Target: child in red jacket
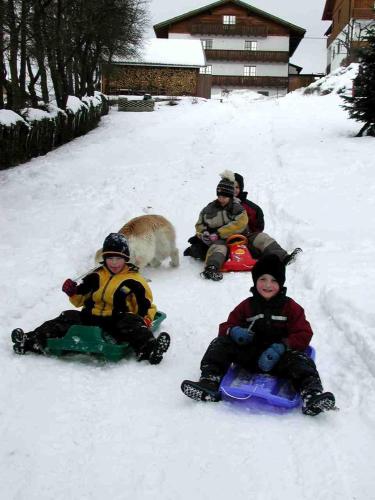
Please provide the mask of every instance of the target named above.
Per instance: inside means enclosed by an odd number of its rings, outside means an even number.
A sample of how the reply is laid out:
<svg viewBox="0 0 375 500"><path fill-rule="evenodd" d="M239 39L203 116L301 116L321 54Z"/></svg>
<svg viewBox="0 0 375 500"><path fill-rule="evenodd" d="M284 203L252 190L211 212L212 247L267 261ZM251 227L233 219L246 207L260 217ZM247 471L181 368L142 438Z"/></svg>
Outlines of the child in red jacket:
<svg viewBox="0 0 375 500"><path fill-rule="evenodd" d="M253 296L242 301L229 315L228 320L219 326L219 335L210 344L201 362L201 376L198 382L186 380L181 385L183 393L192 399L206 401L217 401L221 399L219 389L220 381L232 363L236 363L251 371L259 371L287 378L301 394L303 403L302 412L308 415L316 415L321 412L335 408L335 399L332 393L323 391L322 384L314 361L305 354L305 350L309 344L313 334L310 324L306 319L303 308L292 299L286 296L285 279L285 266L275 254L261 257L253 268L252 275L255 287L251 289Z"/></svg>

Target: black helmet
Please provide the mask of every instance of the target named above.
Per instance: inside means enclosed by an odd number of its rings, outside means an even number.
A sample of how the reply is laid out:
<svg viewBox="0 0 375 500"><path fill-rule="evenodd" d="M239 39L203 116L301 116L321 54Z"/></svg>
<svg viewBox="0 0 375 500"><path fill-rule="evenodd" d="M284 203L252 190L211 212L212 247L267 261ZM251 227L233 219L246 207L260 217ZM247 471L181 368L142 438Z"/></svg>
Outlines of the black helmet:
<svg viewBox="0 0 375 500"><path fill-rule="evenodd" d="M128 263L130 255L129 248L127 240L123 234L119 233L110 233L105 239L103 245L102 255L104 258L111 255L116 256L120 256L124 258Z"/></svg>

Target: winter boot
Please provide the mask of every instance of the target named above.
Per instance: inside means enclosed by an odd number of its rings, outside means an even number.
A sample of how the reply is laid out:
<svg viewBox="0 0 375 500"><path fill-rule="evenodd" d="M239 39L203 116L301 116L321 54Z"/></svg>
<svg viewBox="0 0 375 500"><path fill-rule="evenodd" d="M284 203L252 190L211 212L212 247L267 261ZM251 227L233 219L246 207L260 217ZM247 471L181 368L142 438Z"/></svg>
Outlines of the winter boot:
<svg viewBox="0 0 375 500"><path fill-rule="evenodd" d="M36 338L30 334L26 333L20 328L17 328L12 331L11 335L11 339L13 343L13 349L15 353L22 355L29 351L31 352L35 352L40 354L44 352L42 346L38 343Z"/></svg>
<svg viewBox="0 0 375 500"><path fill-rule="evenodd" d="M219 391L220 382L221 378L215 375L209 375L205 377L201 377L199 381L197 382L186 380L182 381L181 389L184 394L194 400L201 401L217 402L221 400L221 395Z"/></svg>
<svg viewBox="0 0 375 500"><path fill-rule="evenodd" d="M302 252L302 249L298 247L291 252L291 253L286 255L286 256L283 260L284 265L286 266L294 262L296 259L298 255L298 254Z"/></svg>
<svg viewBox="0 0 375 500"><path fill-rule="evenodd" d="M303 404L302 408L302 412L307 415L314 416L324 411L335 409L335 399L334 395L330 392L324 392L324 393L317 391L307 391L301 393Z"/></svg>
<svg viewBox="0 0 375 500"><path fill-rule="evenodd" d="M215 265L210 265L209 267L208 265L200 275L206 279L210 279L214 281L218 281L222 280L223 276L223 274L219 271Z"/></svg>
<svg viewBox="0 0 375 500"><path fill-rule="evenodd" d="M163 354L167 351L170 345L170 336L167 332L162 332L155 340L153 344L151 352L149 356L149 363L155 365L160 363L163 358Z"/></svg>

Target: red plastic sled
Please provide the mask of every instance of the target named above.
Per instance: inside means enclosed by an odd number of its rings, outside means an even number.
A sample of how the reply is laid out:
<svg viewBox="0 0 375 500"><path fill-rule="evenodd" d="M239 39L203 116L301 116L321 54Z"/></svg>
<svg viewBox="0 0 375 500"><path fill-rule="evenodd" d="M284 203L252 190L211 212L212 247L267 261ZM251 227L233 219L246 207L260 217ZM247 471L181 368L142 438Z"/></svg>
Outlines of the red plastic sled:
<svg viewBox="0 0 375 500"><path fill-rule="evenodd" d="M229 251L229 256L227 260L223 265L221 269L222 272L241 271L251 271L257 261L251 256L250 252L247 247L247 238L243 235L236 234L231 236L227 240L227 244Z"/></svg>

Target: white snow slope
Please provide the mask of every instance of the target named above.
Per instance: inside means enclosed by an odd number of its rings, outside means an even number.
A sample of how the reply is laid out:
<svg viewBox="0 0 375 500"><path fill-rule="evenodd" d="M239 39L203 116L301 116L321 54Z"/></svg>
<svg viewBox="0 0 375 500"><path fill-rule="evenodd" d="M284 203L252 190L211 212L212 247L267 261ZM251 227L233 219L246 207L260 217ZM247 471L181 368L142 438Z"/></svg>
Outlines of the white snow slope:
<svg viewBox="0 0 375 500"><path fill-rule="evenodd" d="M375 498L375 327L374 138L354 138L361 125L348 119L338 96L303 96L297 92L277 101L245 93L232 94L225 102L186 99L173 107L160 103L153 113L119 113L114 108L97 129L45 156L0 173L1 262L0 363L1 368L0 469L1 497L7 500L80 499L243 500L367 500ZM287 268L288 294L303 306L315 332L312 343L317 351L317 362L325 388L335 393L339 411L308 418L297 409L285 414L239 408L229 403L205 404L189 400L180 391L181 380L198 378L200 358L233 307L247 296L252 279L249 273L227 274L219 284L200 278L202 264L182 256L180 268L146 269L157 306L168 315L162 327L172 335L172 346L158 367L130 359L115 364L82 356L57 358L34 355L16 356L11 349L10 331L17 326L28 330L70 308L60 284L92 267L94 253L108 233L119 229L129 218L150 212L164 215L175 223L181 255L201 208L214 199L220 172L227 168L243 174L250 198L265 210L266 230L288 250L300 245L304 251L296 263Z"/></svg>

